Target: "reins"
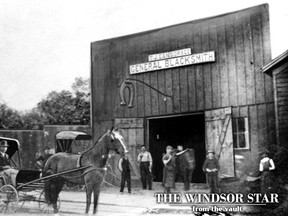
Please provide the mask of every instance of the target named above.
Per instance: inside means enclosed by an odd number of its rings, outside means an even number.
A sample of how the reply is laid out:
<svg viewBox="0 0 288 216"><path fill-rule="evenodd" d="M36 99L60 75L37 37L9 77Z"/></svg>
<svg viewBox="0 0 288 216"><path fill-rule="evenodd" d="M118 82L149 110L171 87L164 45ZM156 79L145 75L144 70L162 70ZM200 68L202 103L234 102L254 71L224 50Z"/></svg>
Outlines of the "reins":
<svg viewBox="0 0 288 216"><path fill-rule="evenodd" d="M107 136L108 133L110 133L110 131L107 131L107 132L102 135L102 136L98 138L96 142L95 142L93 146L92 146L88 149L81 153L81 156L86 153L90 151L99 143L103 140L105 136Z"/></svg>
<svg viewBox="0 0 288 216"><path fill-rule="evenodd" d="M102 170L106 171L107 169L106 167L102 168L96 167L91 167L93 168L89 169L82 173L78 175L74 176L68 176L60 175L61 177L69 179L75 178L79 178L94 170ZM105 136L107 136L108 133L110 133L109 129L107 132L102 135L102 136L98 138L96 142L95 142L93 146L91 146L91 147L80 154L80 161L84 154L86 154L88 152L89 152L98 144L103 140ZM104 155L109 155L109 153L107 154L101 155L101 157L106 156ZM91 164L90 166L92 166Z"/></svg>
<svg viewBox="0 0 288 216"><path fill-rule="evenodd" d="M102 168L98 167L90 167L89 169L78 175L74 176L68 176L58 175L64 178L72 179L73 178L79 178L94 170L100 170L107 171L107 168L106 167ZM91 151L95 146L101 142L108 133L110 133L109 129L107 132L102 135L102 136L98 138L96 142L95 142L93 146L91 146L91 147L80 154L80 162L84 154L86 154L86 153ZM102 154L101 157L106 157L104 156L109 155L109 151L107 154ZM91 164L90 166L92 166Z"/></svg>
<svg viewBox="0 0 288 216"><path fill-rule="evenodd" d="M58 175L64 178L71 179L75 178L79 178L94 170L101 170L105 171L108 169L106 167L102 168L94 167L90 169L89 169L82 173L76 176L68 176Z"/></svg>

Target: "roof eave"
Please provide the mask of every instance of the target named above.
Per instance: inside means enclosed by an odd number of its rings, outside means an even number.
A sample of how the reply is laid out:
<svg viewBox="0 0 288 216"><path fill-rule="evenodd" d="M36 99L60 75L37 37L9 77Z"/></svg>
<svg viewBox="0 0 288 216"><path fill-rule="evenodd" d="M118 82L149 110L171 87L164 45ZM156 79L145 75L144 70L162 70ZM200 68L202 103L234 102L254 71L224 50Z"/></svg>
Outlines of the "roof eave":
<svg viewBox="0 0 288 216"><path fill-rule="evenodd" d="M275 66L282 62L282 61L288 57L288 50L285 51L285 52L275 58L267 64L261 68L263 70L261 71L270 75L272 75L273 69L274 67L275 69Z"/></svg>

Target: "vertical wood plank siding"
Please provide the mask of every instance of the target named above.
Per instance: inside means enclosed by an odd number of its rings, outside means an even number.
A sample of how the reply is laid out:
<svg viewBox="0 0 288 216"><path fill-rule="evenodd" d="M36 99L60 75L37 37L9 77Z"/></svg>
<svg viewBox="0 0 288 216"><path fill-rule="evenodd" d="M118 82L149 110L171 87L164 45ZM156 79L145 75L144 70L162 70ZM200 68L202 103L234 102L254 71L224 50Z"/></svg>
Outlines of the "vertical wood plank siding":
<svg viewBox="0 0 288 216"><path fill-rule="evenodd" d="M92 98L93 132L95 132L95 125L102 121L110 121L114 118L145 117L193 112L230 106L251 106L257 103L273 103L272 77L262 73L260 68L271 60L268 5L265 4L243 10L206 19L197 20L177 25L131 35L91 43L92 57L92 68L91 72L92 86ZM148 62L148 55L176 50L190 47L193 53L199 53L210 51L216 51L216 61L212 63L199 64L132 75L129 74L129 65ZM130 109L125 106L120 106L119 89L122 82L128 77L135 78L169 95L173 95L172 99L168 98L164 102L164 97L151 89L138 82L133 82L135 87L134 107ZM264 105L260 107L250 107L247 113L252 116L250 122L252 128L262 133L262 120L269 126L265 117L273 107ZM256 135L250 138L258 142ZM258 112L264 112L259 117ZM129 96L126 91L126 99Z"/></svg>
<svg viewBox="0 0 288 216"><path fill-rule="evenodd" d="M287 134L288 128L288 62L286 62L280 67L279 68L280 71L275 75L276 83L275 89L276 93L277 100L276 105L277 107L278 131L279 144L283 146L287 146L288 138L288 132Z"/></svg>

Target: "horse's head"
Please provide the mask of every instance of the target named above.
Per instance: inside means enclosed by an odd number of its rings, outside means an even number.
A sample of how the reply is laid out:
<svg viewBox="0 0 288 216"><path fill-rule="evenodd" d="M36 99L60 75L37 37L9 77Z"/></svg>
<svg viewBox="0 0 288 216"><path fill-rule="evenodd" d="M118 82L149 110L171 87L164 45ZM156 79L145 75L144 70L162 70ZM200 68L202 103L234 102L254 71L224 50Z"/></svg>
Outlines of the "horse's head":
<svg viewBox="0 0 288 216"><path fill-rule="evenodd" d="M110 139L111 137L110 150L115 150L116 153L120 154L124 153L128 153L128 150L125 143L124 138L120 132L117 128L112 128L109 133Z"/></svg>

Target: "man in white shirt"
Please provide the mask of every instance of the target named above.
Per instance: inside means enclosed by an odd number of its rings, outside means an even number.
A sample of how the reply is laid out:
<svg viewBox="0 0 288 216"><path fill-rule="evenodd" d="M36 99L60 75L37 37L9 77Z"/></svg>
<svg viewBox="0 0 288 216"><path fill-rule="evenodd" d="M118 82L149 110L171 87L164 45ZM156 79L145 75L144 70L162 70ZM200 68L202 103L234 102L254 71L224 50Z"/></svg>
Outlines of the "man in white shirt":
<svg viewBox="0 0 288 216"><path fill-rule="evenodd" d="M147 189L147 181L149 190L152 190L152 164L153 162L151 154L146 149L145 145L142 145L141 148L141 153L138 155L137 160L140 164L140 170L142 185L143 189Z"/></svg>
<svg viewBox="0 0 288 216"><path fill-rule="evenodd" d="M275 169L275 165L272 159L268 157L268 156L267 152L263 152L265 153L262 153L262 159L260 160L259 169L260 173L261 171L261 193L264 194L267 192L269 192L271 188L271 180L272 176L270 171Z"/></svg>

